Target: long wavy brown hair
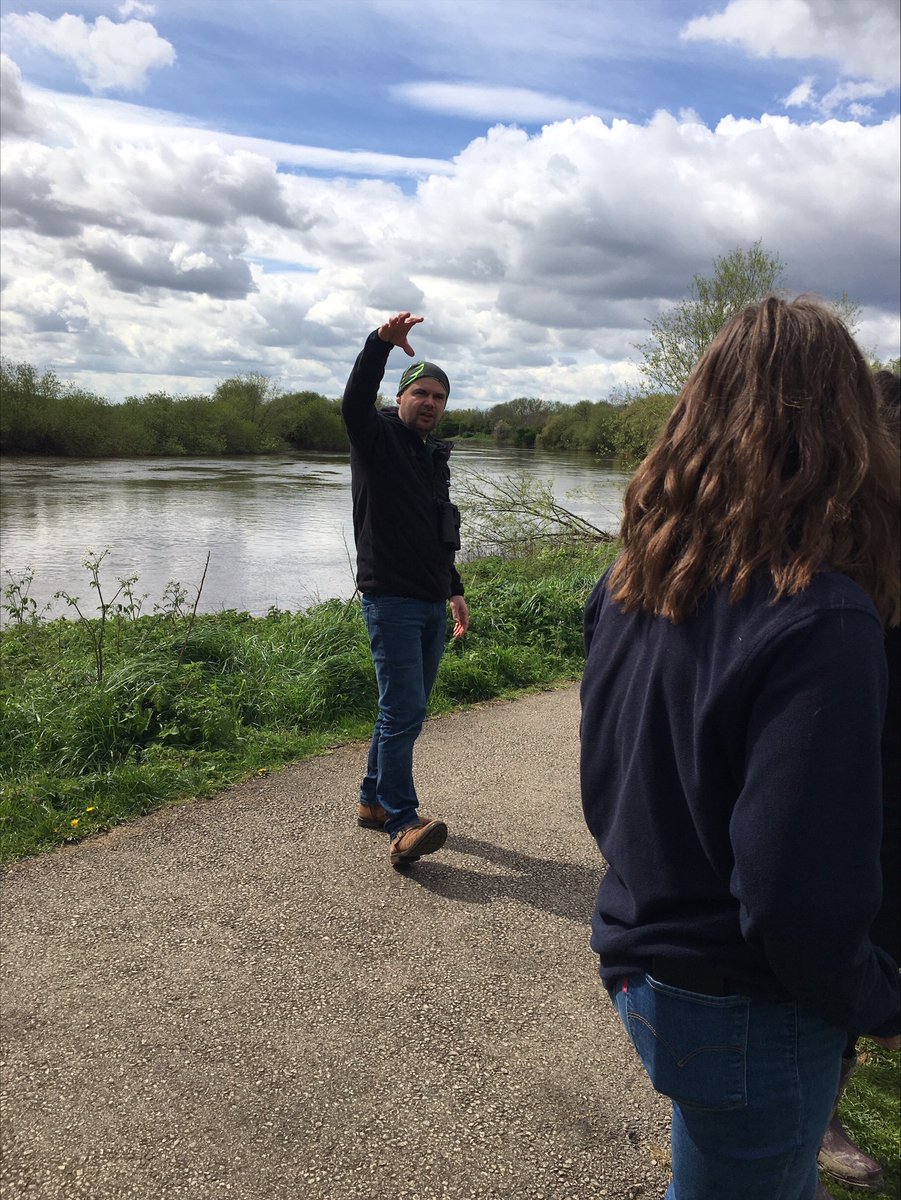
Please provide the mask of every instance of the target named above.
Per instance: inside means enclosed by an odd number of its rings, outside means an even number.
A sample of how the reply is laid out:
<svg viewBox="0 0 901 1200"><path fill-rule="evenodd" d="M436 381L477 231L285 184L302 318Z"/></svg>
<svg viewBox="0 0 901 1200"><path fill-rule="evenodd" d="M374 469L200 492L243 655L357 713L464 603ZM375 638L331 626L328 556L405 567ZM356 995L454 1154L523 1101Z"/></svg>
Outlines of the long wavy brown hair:
<svg viewBox="0 0 901 1200"><path fill-rule="evenodd" d="M626 492L622 529L623 551L612 571L608 588L624 611L642 609L678 622L692 613L708 589L728 582L732 601L742 598L755 571L768 570L776 598L802 591L818 572L831 569L847 574L869 592L885 622L897 624L901 615L901 573L899 561L901 490L897 449L882 422L872 374L846 327L828 308L805 296L790 302L773 296L740 312L723 327L694 368L655 447L636 472Z"/></svg>

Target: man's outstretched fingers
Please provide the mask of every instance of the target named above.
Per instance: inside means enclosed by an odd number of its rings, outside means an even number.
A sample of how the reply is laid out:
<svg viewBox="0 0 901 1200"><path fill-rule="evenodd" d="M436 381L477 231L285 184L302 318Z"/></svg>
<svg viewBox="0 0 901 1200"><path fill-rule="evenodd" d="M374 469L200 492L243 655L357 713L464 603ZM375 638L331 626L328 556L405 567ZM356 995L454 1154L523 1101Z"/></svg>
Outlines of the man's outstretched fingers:
<svg viewBox="0 0 901 1200"><path fill-rule="evenodd" d="M401 312L390 318L379 328L378 334L381 339L403 349L410 357L415 353L409 343L408 336L411 329L425 319L420 316L415 316L408 312Z"/></svg>

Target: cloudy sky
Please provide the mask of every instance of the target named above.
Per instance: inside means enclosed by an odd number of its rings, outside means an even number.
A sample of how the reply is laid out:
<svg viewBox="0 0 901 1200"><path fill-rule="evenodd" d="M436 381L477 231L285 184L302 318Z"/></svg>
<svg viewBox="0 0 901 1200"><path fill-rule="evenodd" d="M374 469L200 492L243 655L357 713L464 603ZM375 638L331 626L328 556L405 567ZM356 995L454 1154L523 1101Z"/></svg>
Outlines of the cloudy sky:
<svg viewBox="0 0 901 1200"><path fill-rule="evenodd" d="M2 351L115 400L152 391L209 392L218 380L243 372L262 371L284 388L338 394L363 336L390 312L408 308L427 317L413 344L419 353L447 367L456 401L479 406L530 394L553 400L601 399L633 381L647 320L684 295L694 273L708 274L714 257L759 240L786 263L785 285L829 297L846 293L863 307L860 344L882 358L899 354L899 8L897 0L156 0L2 0ZM385 390L404 365L396 351Z"/></svg>

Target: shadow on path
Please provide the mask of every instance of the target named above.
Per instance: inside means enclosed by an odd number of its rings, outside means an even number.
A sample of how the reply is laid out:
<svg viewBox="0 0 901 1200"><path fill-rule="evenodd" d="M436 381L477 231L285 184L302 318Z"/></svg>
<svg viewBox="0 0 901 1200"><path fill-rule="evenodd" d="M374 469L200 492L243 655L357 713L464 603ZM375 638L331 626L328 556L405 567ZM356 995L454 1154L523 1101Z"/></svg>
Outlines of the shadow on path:
<svg viewBox="0 0 901 1200"><path fill-rule="evenodd" d="M503 870L485 871L457 867L441 858L428 860L428 872L409 871L409 878L425 889L450 899L466 903L485 904L504 898L530 905L545 912L584 925L589 924L599 883L603 872L603 864L599 862L597 869L570 862L538 858L468 836L451 834L448 838L445 850L479 858Z"/></svg>

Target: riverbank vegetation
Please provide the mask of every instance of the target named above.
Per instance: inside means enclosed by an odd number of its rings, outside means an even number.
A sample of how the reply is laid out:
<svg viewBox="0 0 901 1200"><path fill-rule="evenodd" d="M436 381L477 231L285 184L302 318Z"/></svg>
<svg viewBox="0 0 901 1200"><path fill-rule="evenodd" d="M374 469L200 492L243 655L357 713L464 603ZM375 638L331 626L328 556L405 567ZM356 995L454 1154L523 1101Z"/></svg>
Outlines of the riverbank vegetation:
<svg viewBox="0 0 901 1200"><path fill-rule="evenodd" d="M0 633L3 673L0 695L0 856L8 860L79 839L177 799L204 794L227 783L370 733L378 696L359 602L328 601L302 613L272 610L262 618L238 612L195 614L186 589L173 583L153 614L143 613L136 579L113 597L114 585L99 617L72 609L74 619L43 621L28 600L26 578L7 584L5 602L9 623ZM484 558L461 565L474 616L468 637L448 645L433 696L432 713L578 677L582 663L581 612L588 593L613 553L611 544L581 542L516 559ZM94 577L104 589L102 557L93 556Z"/></svg>
<svg viewBox="0 0 901 1200"><path fill-rule="evenodd" d="M247 375L223 380L210 395L189 396L154 393L115 404L60 379L51 371L39 372L33 365L5 360L0 361L0 450L3 454L107 458L112 457L195 456L261 454L289 449L342 450L348 445L337 403L311 390L282 395L265 375Z"/></svg>
<svg viewBox="0 0 901 1200"><path fill-rule="evenodd" d="M340 401L311 391L281 393L266 375L246 375L224 380L207 397L156 393L114 404L28 364L0 360L0 454L112 458L253 455L291 451L347 451L349 446L340 414ZM437 433L442 437L526 448L585 450L602 457L622 457L633 463L646 453L672 408L673 396L623 396L618 403L582 401L574 406L534 397L519 397L484 410L449 408Z"/></svg>

